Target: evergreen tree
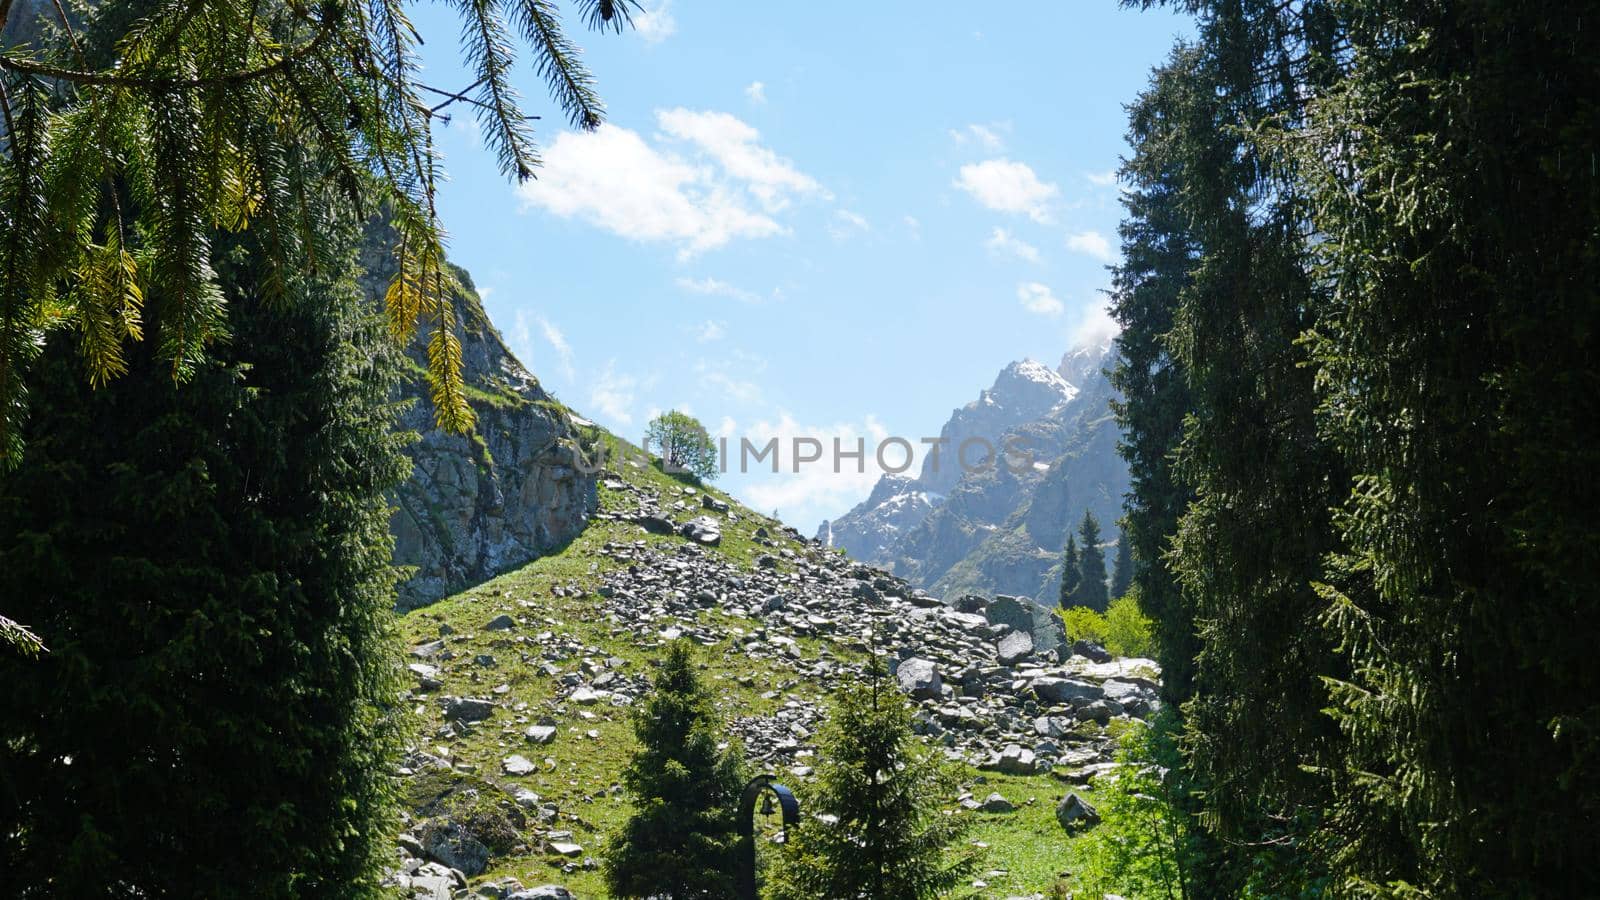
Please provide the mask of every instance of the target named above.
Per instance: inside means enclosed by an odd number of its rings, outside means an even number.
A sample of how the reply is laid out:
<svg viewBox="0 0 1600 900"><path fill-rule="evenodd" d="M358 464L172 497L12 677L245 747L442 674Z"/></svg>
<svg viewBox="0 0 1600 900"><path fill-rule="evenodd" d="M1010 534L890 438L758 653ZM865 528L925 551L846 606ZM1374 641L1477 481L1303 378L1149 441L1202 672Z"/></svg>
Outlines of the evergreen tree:
<svg viewBox="0 0 1600 900"><path fill-rule="evenodd" d="M610 891L618 897L705 898L732 898L737 843L737 805L744 783L738 749L718 750L720 736L711 696L695 672L693 654L687 641L672 642L647 697L634 713L632 726L639 745L622 777L636 810L612 839L605 858L605 876Z"/></svg>
<svg viewBox="0 0 1600 900"><path fill-rule="evenodd" d="M1163 695L1175 706L1190 697L1197 644L1192 600L1182 594L1168 556L1181 517L1194 495L1178 474L1174 455L1182 436L1184 419L1192 408L1185 373L1172 351L1172 332L1180 298L1201 250L1183 207L1183 168L1175 151L1182 111L1192 114L1198 105L1190 99L1199 52L1181 45L1152 77L1150 87L1131 105L1128 139L1134 153L1122 166L1124 218L1120 226L1122 261L1113 271L1111 313L1121 326L1117 339L1117 363L1109 376L1121 399L1113 402L1121 430L1119 451L1129 465L1131 489L1126 501L1123 532L1141 565L1133 575L1143 609L1156 621Z"/></svg>
<svg viewBox="0 0 1600 900"><path fill-rule="evenodd" d="M972 848L957 847L969 826L966 817L943 810L941 802L953 796L957 785L954 773L933 750L921 745L911 732L907 703L878 657L872 658L861 680L845 686L835 697L831 717L819 739L819 761L815 788L802 801L806 819L790 833L770 882L770 896L778 900L812 900L823 897L841 900L923 900L940 897L963 882L979 862Z"/></svg>
<svg viewBox="0 0 1600 900"><path fill-rule="evenodd" d="M75 330L90 377L99 384L131 372L126 346L150 338L167 372L148 366L149 374L185 383L226 333L228 301L275 303L308 259L306 226L329 194L356 205L378 198L390 209L400 233L398 268L386 301L391 330L404 344L421 321L432 327L427 360L439 424L459 432L470 427L441 229L434 213L436 163L430 127L447 106L471 107L504 173L525 181L538 165L532 133L510 80L515 61L511 31L519 32L552 96L575 128L596 129L605 111L551 0L452 4L462 18L462 52L477 79L468 87L422 84L418 35L401 0L377 0L367 5L246 0L212 0L178 9L154 0L112 0L73 6L78 22L55 4L66 38L50 45L0 48L0 373L0 469L14 466L22 453L21 426L28 406L26 378L43 330ZM256 231L264 270L256 295L229 298L221 289L210 250L217 232ZM577 8L592 27L619 30L637 5L630 0L579 0ZM149 289L164 307L152 320L140 296ZM0 0L0 30L14 5ZM305 167L308 155L328 164Z"/></svg>
<svg viewBox="0 0 1600 900"><path fill-rule="evenodd" d="M1076 542L1076 536L1069 533L1063 557L1059 603L1063 609L1071 607L1074 603L1073 598L1077 591L1081 575L1079 553Z"/></svg>
<svg viewBox="0 0 1600 900"><path fill-rule="evenodd" d="M44 348L29 386L34 393L25 463L0 478L0 596L36 629L50 651L32 660L0 652L0 861L13 897L377 897L381 867L392 862L394 773L399 749L398 648L391 632L394 583L386 495L408 472L389 397L399 373L398 355L348 276L307 274L306 302L273 307L241 302L228 305L229 342L219 344L181 389L151 342L128 347L128 377L91 388L71 334L56 332ZM261 290L256 247L216 247L219 286L239 298ZM347 254L333 272L347 271L352 225L325 217L314 226ZM158 288L147 299L157 309L169 299Z"/></svg>
<svg viewBox="0 0 1600 900"><path fill-rule="evenodd" d="M1132 583L1133 571L1133 562L1131 558L1127 538L1126 529L1119 529L1116 545L1116 553L1111 581L1110 593L1113 600L1127 595Z"/></svg>
<svg viewBox="0 0 1600 900"><path fill-rule="evenodd" d="M1600 485L1600 367L1594 349L1600 326L1600 186L1593 138L1600 126L1600 26L1590 9L1472 1L1435 6L1389 1L1359 5L1342 24L1346 47L1340 81L1319 98L1305 127L1284 136L1307 173L1320 235L1317 261L1328 282L1326 313L1310 340L1321 393L1320 425L1355 473L1353 489L1341 493L1338 522L1346 547L1329 562L1329 572L1371 573L1371 590L1351 590L1329 577L1329 622L1349 659L1351 673L1334 691L1336 717L1350 742L1335 771L1339 796L1323 836L1342 890L1453 896L1595 896L1600 888L1594 861L1600 847L1600 708L1594 700L1600 673L1594 600L1600 593Z"/></svg>
<svg viewBox="0 0 1600 900"><path fill-rule="evenodd" d="M1071 598L1071 605L1082 606L1104 613L1109 603L1104 552L1100 545L1100 532L1098 523L1090 512L1086 511L1077 536L1082 546L1078 556L1078 575L1074 592Z"/></svg>

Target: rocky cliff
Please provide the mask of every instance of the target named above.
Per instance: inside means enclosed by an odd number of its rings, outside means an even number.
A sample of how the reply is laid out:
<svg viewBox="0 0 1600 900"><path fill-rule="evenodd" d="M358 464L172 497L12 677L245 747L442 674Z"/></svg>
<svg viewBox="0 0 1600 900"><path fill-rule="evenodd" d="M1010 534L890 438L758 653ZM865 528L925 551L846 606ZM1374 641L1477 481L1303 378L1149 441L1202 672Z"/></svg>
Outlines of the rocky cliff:
<svg viewBox="0 0 1600 900"><path fill-rule="evenodd" d="M421 436L408 450L414 466L410 479L397 491L391 529L396 539L395 562L415 568L415 574L400 586L398 605L402 610L422 606L528 562L565 544L582 530L598 503L595 477L574 466L581 435L573 416L547 392L513 355L485 313L468 273L456 270L464 291L455 298L469 398L478 421L469 435L452 435L435 428L425 375L425 332L407 348L408 370L402 397L413 400L402 414L402 426ZM362 249L363 289L379 304L394 269L391 230L375 222Z"/></svg>
<svg viewBox="0 0 1600 900"><path fill-rule="evenodd" d="M945 450L937 464L929 457L916 480L885 475L866 501L824 527L818 539L845 550L853 558L878 565L938 594L1014 594L1049 599L1059 592L1061 549L1086 509L1094 513L1109 541L1115 539L1115 524L1128 483L1126 464L1116 452L1117 427L1109 405L1114 393L1102 370L1110 364L1110 345L1073 349L1054 371L1032 360L1010 364L978 399L955 411L941 432ZM1020 452L993 465L955 465L955 448L971 440L969 462L981 459L983 446L1022 448Z"/></svg>

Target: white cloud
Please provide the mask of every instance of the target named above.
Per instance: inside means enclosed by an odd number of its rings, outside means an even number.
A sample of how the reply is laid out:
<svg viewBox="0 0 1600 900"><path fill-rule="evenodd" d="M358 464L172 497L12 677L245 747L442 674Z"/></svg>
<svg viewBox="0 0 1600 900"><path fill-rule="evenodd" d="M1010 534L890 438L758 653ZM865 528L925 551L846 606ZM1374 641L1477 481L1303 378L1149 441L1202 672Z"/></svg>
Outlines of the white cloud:
<svg viewBox="0 0 1600 900"><path fill-rule="evenodd" d="M617 372L614 359L607 362L605 368L591 389L589 400L590 404L617 424L626 427L634 422L632 410L639 381L632 376Z"/></svg>
<svg viewBox="0 0 1600 900"><path fill-rule="evenodd" d="M992 253L999 255L1010 255L1034 263L1039 263L1041 259L1037 248L1015 237L1005 229L996 227L985 243L985 247Z"/></svg>
<svg viewBox="0 0 1600 900"><path fill-rule="evenodd" d="M1072 251L1089 255L1108 263L1116 262L1117 256L1106 237L1095 231L1090 230L1069 235L1066 239L1066 246Z"/></svg>
<svg viewBox="0 0 1600 900"><path fill-rule="evenodd" d="M770 149L758 143L759 131L731 114L712 111L695 111L681 108L657 111L657 122L664 132L672 137L694 144L719 163L729 177L742 182L768 213L775 213L787 207L793 196L828 196L819 183Z"/></svg>
<svg viewBox="0 0 1600 900"><path fill-rule="evenodd" d="M962 166L953 185L967 192L982 205L989 209L1002 212L1026 214L1036 222L1048 224L1051 220L1048 203L1060 193L1056 184L1041 181L1031 168L1025 164L1005 159L994 159Z"/></svg>
<svg viewBox="0 0 1600 900"><path fill-rule="evenodd" d="M883 472L876 460L878 446L889 436L887 429L870 414L862 422L839 422L821 425L804 425L784 410L775 421L764 420L741 429L738 435L729 435L728 446L730 472L740 468L740 439L747 439L759 450L772 438L778 439L779 472L772 474L770 457L762 462L749 461L749 472L757 479L739 492L748 505L763 513L779 512L785 520L813 529L821 518L832 518L844 512L869 492ZM822 445L822 460L801 464L799 473L794 471L795 438L813 438ZM864 448L863 461L834 457L835 439L845 454ZM903 453L893 444L884 453L886 463L899 466Z"/></svg>
<svg viewBox="0 0 1600 900"><path fill-rule="evenodd" d="M563 332L546 318L541 316L538 321L543 336L555 352L560 363L564 375L570 380L576 376L573 361L574 353Z"/></svg>
<svg viewBox="0 0 1600 900"><path fill-rule="evenodd" d="M656 44L672 36L676 31L676 21L670 10L672 0L661 0L661 2L633 15L632 20L636 31L647 43Z"/></svg>
<svg viewBox="0 0 1600 900"><path fill-rule="evenodd" d="M1094 185L1100 187L1109 187L1117 184L1118 172L1114 169L1098 173L1086 173L1085 178Z"/></svg>
<svg viewBox="0 0 1600 900"><path fill-rule="evenodd" d="M708 320L695 327L695 340L700 343L707 343L719 340L725 336L725 329L721 322L713 320Z"/></svg>
<svg viewBox="0 0 1600 900"><path fill-rule="evenodd" d="M744 92L747 98L752 102L756 104L765 104L767 100L764 83L760 81L754 81L745 88Z"/></svg>
<svg viewBox="0 0 1600 900"><path fill-rule="evenodd" d="M744 404L755 403L761 399L763 392L760 386L754 382L746 379L741 379L720 369L712 369L701 372L701 382L706 389L728 399Z"/></svg>
<svg viewBox="0 0 1600 900"><path fill-rule="evenodd" d="M710 296L719 296L726 297L746 303L756 303L760 301L759 295L716 278L708 277L697 279L685 277L680 277L675 280L676 285L687 292Z"/></svg>
<svg viewBox="0 0 1600 900"><path fill-rule="evenodd" d="M620 236L637 241L661 241L679 244L684 257L724 245L735 238L761 238L783 233L786 229L770 217L747 207L737 188L705 166L695 165L650 146L636 132L607 123L593 132L562 132L547 149L539 176L518 186L524 209L536 206L562 218L575 217Z"/></svg>
<svg viewBox="0 0 1600 900"><path fill-rule="evenodd" d="M1020 303L1028 312L1052 317L1061 315L1064 310L1063 302L1055 297L1049 287L1039 282L1026 282L1018 284L1017 295Z"/></svg>
<svg viewBox="0 0 1600 900"><path fill-rule="evenodd" d="M1000 131L1010 131L1010 123L992 123L988 125L978 124L971 124L962 129L951 129L949 135L958 146L964 146L970 143L990 152L998 152L1004 148L1004 139L1000 136Z"/></svg>
<svg viewBox="0 0 1600 900"><path fill-rule="evenodd" d="M836 216L840 219L857 228L864 231L870 230L870 224L864 216L847 209L841 209L836 212Z"/></svg>
<svg viewBox="0 0 1600 900"><path fill-rule="evenodd" d="M834 217L835 221L828 226L828 230L831 236L838 240L846 239L859 232L866 232L871 230L871 225L865 217L853 211L846 209L837 209Z"/></svg>
<svg viewBox="0 0 1600 900"><path fill-rule="evenodd" d="M1120 326L1112 317L1106 305L1099 303L1087 311L1074 327L1072 333L1072 347L1099 346L1108 342L1120 332Z"/></svg>

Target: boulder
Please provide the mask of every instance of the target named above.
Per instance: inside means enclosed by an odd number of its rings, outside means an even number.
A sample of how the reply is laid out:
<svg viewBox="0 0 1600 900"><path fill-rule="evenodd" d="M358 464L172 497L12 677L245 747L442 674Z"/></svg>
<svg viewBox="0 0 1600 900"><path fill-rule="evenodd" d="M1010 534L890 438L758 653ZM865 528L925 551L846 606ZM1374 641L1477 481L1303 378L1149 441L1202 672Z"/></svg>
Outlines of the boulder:
<svg viewBox="0 0 1600 900"><path fill-rule="evenodd" d="M1032 655L1034 649L1032 635L1026 631L1014 630L1006 633L997 643L997 659L1001 665L1013 666Z"/></svg>
<svg viewBox="0 0 1600 900"><path fill-rule="evenodd" d="M477 722L486 720L491 717L496 706L492 701L475 698L447 697L444 702L444 714L446 718L453 721L468 722Z"/></svg>
<svg viewBox="0 0 1600 900"><path fill-rule="evenodd" d="M1016 744L1008 744L1004 749L989 760L983 767L1008 774L1031 775L1038 772L1038 762L1035 752Z"/></svg>
<svg viewBox="0 0 1600 900"><path fill-rule="evenodd" d="M931 660L917 657L913 657L900 662L896 670L896 678L900 687L914 699L937 699L941 695L942 681L939 671Z"/></svg>
<svg viewBox="0 0 1600 900"><path fill-rule="evenodd" d="M523 776L533 773L536 769L535 763L520 754L513 754L502 761L502 768L505 774L513 776Z"/></svg>
<svg viewBox="0 0 1600 900"><path fill-rule="evenodd" d="M1055 704L1066 703L1079 698L1084 698L1092 700L1100 699L1104 694L1100 686L1088 681L1052 676L1042 676L1033 680L1031 687L1040 700Z"/></svg>
<svg viewBox="0 0 1600 900"><path fill-rule="evenodd" d="M489 631L506 630L514 628L516 624L513 618L507 614L501 614L490 620L485 626L485 630Z"/></svg>
<svg viewBox="0 0 1600 900"><path fill-rule="evenodd" d="M557 727L550 725L533 725L526 729L524 733L526 740L536 744L547 744L552 742L557 734Z"/></svg>
<svg viewBox="0 0 1600 900"><path fill-rule="evenodd" d="M969 614L982 614L989 603L988 599L980 595L972 594L967 594L959 597L951 604L956 611Z"/></svg>
<svg viewBox="0 0 1600 900"><path fill-rule="evenodd" d="M575 895L565 887L554 885L546 885L537 887L519 890L507 896L506 900L576 900Z"/></svg>
<svg viewBox="0 0 1600 900"><path fill-rule="evenodd" d="M999 595L983 609L984 618L992 625L1027 632L1032 636L1034 652L1041 654L1057 653L1057 659L1065 659L1069 654L1069 646L1067 642L1063 623L1054 611L1028 598Z"/></svg>
<svg viewBox="0 0 1600 900"><path fill-rule="evenodd" d="M1072 644L1071 651L1073 655L1082 656L1096 663L1109 663L1114 657L1102 645L1096 642L1087 640L1078 640Z"/></svg>
<svg viewBox="0 0 1600 900"><path fill-rule="evenodd" d="M490 854L488 848L469 831L457 823L450 822L436 823L426 825L418 836L429 859L460 871L469 877L479 875L487 869Z"/></svg>
<svg viewBox="0 0 1600 900"><path fill-rule="evenodd" d="M700 544L714 546L720 543L722 536L720 523L714 518L707 516L700 516L685 523L678 529L681 535Z"/></svg>
<svg viewBox="0 0 1600 900"><path fill-rule="evenodd" d="M651 513L644 513L635 516L633 521L642 527L648 532L654 534L672 534L675 530L674 525L671 520L659 515Z"/></svg>
<svg viewBox="0 0 1600 900"><path fill-rule="evenodd" d="M1084 827L1091 827L1101 821L1094 807L1073 793L1069 793L1058 802L1056 809L1056 818L1063 829L1071 831Z"/></svg>
<svg viewBox="0 0 1600 900"><path fill-rule="evenodd" d="M978 807L979 811L990 813L1012 813L1017 807L1002 795L996 792L989 795Z"/></svg>

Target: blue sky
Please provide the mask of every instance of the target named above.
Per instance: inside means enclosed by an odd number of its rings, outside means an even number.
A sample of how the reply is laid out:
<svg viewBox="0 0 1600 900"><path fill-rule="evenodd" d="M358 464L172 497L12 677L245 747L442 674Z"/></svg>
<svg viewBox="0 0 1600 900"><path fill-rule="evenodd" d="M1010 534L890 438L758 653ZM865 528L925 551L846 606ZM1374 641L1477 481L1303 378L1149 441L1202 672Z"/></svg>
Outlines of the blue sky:
<svg viewBox="0 0 1600 900"><path fill-rule="evenodd" d="M868 442L866 472L822 464L724 477L722 484L751 505L809 532L863 498L878 475L870 449L887 436L935 436L952 409L975 398L1005 364L1028 356L1054 365L1075 341L1107 331L1101 292L1116 251L1117 189L1110 175L1126 149L1124 109L1188 22L1169 13L1121 11L1112 0L1061 0L1047 4L655 2L634 32L600 35L572 26L609 109L609 123L596 133L570 132L526 63L515 78L535 122L544 165L536 182L518 187L499 174L465 109L437 134L450 178L438 199L453 259L471 272L501 333L552 393L582 414L636 441L653 412L674 407L691 411L714 433L789 446L794 435ZM472 81L452 55L458 24L443 5L419 6L415 21L428 43L428 83L460 89Z"/></svg>

